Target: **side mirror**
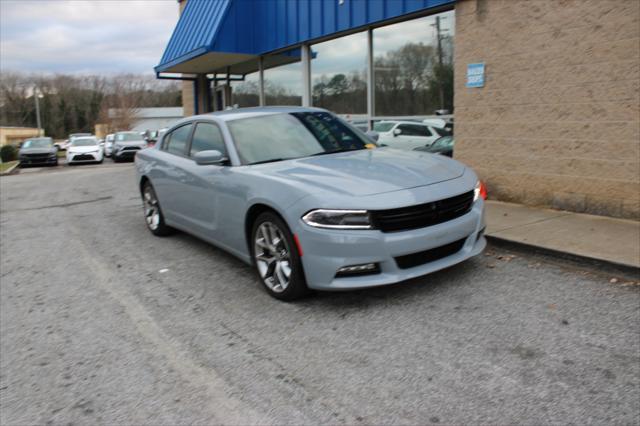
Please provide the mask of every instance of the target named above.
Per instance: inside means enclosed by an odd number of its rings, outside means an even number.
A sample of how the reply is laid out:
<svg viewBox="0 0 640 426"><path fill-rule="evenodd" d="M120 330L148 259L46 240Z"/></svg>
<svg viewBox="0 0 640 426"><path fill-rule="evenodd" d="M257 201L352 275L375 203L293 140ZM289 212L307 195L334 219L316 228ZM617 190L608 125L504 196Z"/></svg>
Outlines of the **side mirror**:
<svg viewBox="0 0 640 426"><path fill-rule="evenodd" d="M400 135L402 132L402 130L398 128L397 128L393 130L393 133L394 137Z"/></svg>
<svg viewBox="0 0 640 426"><path fill-rule="evenodd" d="M195 154L194 159L197 165L222 165L228 161L228 158L223 156L221 152L217 150L204 150L206 151L201 151Z"/></svg>
<svg viewBox="0 0 640 426"><path fill-rule="evenodd" d="M375 131L371 130L365 133L369 138L376 142L379 140L379 133Z"/></svg>

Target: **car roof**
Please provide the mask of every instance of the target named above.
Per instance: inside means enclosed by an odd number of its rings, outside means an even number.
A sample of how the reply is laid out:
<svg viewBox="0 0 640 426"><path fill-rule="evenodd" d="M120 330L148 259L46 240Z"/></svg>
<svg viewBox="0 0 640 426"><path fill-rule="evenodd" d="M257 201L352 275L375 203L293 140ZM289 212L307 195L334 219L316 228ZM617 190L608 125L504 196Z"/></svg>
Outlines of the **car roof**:
<svg viewBox="0 0 640 426"><path fill-rule="evenodd" d="M214 117L224 121L228 121L245 118L249 118L280 113L307 112L326 112L325 109L309 107L291 106L264 106L260 107L252 107L232 109L210 113L189 117L192 119L204 119Z"/></svg>
<svg viewBox="0 0 640 426"><path fill-rule="evenodd" d="M382 120L377 123L384 123L403 124L415 124L425 126L429 126L429 124L421 122L416 121L398 120Z"/></svg>

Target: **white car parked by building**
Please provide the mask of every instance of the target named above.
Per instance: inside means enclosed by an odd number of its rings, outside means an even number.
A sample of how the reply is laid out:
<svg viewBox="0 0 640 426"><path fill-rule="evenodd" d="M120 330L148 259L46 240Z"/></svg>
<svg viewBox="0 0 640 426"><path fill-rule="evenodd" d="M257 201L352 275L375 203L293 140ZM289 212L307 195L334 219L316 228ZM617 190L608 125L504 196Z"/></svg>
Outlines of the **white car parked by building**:
<svg viewBox="0 0 640 426"><path fill-rule="evenodd" d="M78 137L73 139L68 146L66 153L66 158L67 164L87 162L95 162L102 163L104 158L104 151L98 140L95 136L89 136L85 137Z"/></svg>
<svg viewBox="0 0 640 426"><path fill-rule="evenodd" d="M432 125L419 122L405 121L381 121L374 123L373 130L379 134L378 144L405 150L413 150L417 148L428 147L437 139L444 135L448 134L445 130Z"/></svg>

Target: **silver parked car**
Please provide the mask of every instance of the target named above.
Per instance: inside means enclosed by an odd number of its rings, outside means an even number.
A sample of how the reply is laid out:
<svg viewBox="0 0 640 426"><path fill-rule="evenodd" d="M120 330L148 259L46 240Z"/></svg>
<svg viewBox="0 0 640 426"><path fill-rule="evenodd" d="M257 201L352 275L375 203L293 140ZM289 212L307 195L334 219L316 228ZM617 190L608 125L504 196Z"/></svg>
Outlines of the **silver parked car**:
<svg viewBox="0 0 640 426"><path fill-rule="evenodd" d="M183 119L168 130L156 146L140 151L135 158L139 189L143 199L146 224L154 235L167 235L173 227L193 234L229 252L255 266L261 281L272 296L289 300L303 295L308 289L345 290L395 283L448 267L480 253L485 248L483 188L474 172L457 161L428 153L408 152L387 148L367 149L370 139L329 112L315 108L287 107L265 107L233 110Z"/></svg>
<svg viewBox="0 0 640 426"><path fill-rule="evenodd" d="M147 143L143 136L139 132L131 131L124 131L115 133L112 147L111 156L114 162L117 162L123 160L132 160L139 150L147 147Z"/></svg>

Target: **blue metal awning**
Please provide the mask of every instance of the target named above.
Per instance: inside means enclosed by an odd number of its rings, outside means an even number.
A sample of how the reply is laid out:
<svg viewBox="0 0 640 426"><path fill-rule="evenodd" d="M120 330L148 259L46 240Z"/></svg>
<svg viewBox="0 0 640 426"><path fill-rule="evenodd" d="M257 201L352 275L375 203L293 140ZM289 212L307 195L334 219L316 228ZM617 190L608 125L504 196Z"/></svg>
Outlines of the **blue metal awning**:
<svg viewBox="0 0 640 426"><path fill-rule="evenodd" d="M455 0L188 0L166 48L159 65L155 67L155 72L210 73L250 60L260 55L340 33L344 34L361 30L369 26L380 25L388 21L436 8L452 6Z"/></svg>

